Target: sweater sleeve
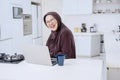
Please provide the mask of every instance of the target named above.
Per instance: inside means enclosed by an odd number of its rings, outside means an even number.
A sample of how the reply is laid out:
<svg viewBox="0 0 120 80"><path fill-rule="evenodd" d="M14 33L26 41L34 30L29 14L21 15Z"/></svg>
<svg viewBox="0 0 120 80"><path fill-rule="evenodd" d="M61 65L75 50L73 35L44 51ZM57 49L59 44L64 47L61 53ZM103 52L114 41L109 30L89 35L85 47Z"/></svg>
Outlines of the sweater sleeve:
<svg viewBox="0 0 120 80"><path fill-rule="evenodd" d="M71 57L72 48L71 43L72 45L72 39L71 35L73 35L69 32L63 32L61 35L60 44L62 54L63 53L67 55L65 56L69 58L70 57Z"/></svg>

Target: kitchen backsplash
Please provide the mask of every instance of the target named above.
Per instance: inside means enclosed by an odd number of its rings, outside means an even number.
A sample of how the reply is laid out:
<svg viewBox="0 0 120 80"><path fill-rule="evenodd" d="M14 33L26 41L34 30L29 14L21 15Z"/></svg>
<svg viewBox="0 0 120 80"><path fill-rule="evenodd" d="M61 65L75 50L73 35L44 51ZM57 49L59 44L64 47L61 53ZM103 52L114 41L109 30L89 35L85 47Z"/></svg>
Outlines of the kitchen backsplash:
<svg viewBox="0 0 120 80"><path fill-rule="evenodd" d="M117 25L120 25L120 15L118 14L114 15L116 14L99 15L101 14L97 15L93 14L95 15L78 15L74 16L76 15L69 16L65 16L63 22L64 20L65 25L68 26L74 33L74 28L76 27L81 28L81 24L84 23L86 24L87 31L89 32L90 31L90 27L94 25L95 24L97 28L97 31L100 32L106 32L111 31L115 28L119 26Z"/></svg>

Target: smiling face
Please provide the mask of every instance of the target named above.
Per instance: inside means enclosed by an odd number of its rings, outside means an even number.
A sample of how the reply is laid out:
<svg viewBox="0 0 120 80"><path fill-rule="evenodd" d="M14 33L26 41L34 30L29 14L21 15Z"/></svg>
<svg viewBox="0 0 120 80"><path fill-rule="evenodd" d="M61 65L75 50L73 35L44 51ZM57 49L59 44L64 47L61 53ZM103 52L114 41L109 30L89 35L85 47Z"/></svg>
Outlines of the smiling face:
<svg viewBox="0 0 120 80"><path fill-rule="evenodd" d="M58 27L58 23L56 19L51 15L47 15L45 19L46 24L49 29L53 31L56 31Z"/></svg>

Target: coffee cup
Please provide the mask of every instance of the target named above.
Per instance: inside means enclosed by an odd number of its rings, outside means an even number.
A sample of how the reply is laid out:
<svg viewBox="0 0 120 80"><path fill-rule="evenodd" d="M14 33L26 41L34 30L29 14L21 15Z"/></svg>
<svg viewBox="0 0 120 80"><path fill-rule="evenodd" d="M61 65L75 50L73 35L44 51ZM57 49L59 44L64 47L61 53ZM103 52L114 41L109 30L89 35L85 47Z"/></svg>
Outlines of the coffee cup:
<svg viewBox="0 0 120 80"><path fill-rule="evenodd" d="M59 66L63 66L64 64L65 55L63 54L58 54L57 57L57 62Z"/></svg>

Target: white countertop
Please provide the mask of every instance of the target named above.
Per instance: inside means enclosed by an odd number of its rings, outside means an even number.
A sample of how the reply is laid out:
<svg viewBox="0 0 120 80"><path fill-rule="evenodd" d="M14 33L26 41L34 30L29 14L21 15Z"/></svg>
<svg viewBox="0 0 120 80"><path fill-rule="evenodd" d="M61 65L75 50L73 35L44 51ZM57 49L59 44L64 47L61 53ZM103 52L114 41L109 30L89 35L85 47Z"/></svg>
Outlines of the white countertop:
<svg viewBox="0 0 120 80"><path fill-rule="evenodd" d="M102 60L86 59L68 59L64 61L66 62L65 63L64 66L59 66L57 65L53 66L49 66L33 64L27 63L24 61L18 64L10 64L0 63L0 80L103 80L102 78L103 62Z"/></svg>
<svg viewBox="0 0 120 80"><path fill-rule="evenodd" d="M87 32L82 32L78 33L74 33L75 36L81 35L82 36L91 36L98 35L102 35L104 33L97 32L93 33Z"/></svg>
<svg viewBox="0 0 120 80"><path fill-rule="evenodd" d="M116 68L120 68L120 54L118 53L107 53L106 56L106 65L107 67Z"/></svg>

